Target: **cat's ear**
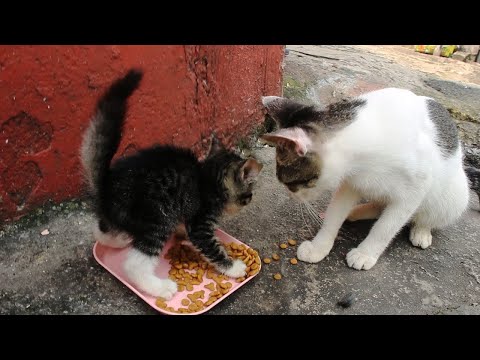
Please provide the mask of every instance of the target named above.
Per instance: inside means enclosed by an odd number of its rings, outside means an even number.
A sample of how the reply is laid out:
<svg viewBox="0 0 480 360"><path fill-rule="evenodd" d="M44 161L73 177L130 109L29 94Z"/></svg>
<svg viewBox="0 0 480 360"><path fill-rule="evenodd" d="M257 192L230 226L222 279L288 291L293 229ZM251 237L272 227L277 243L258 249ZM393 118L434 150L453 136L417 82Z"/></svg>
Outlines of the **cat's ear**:
<svg viewBox="0 0 480 360"><path fill-rule="evenodd" d="M215 133L212 133L211 137L210 146L208 153L207 158L212 156L225 149L223 145L217 137Z"/></svg>
<svg viewBox="0 0 480 360"><path fill-rule="evenodd" d="M277 123L282 128L294 126L296 121L310 118L315 116L315 110L313 106L306 105L286 98L274 96L262 96L262 102L267 112Z"/></svg>
<svg viewBox="0 0 480 360"><path fill-rule="evenodd" d="M278 147L282 147L290 151L294 151L299 156L305 156L312 144L312 142L310 138L302 128L293 128L281 129L273 133L266 134L260 137L263 141L272 146Z"/></svg>
<svg viewBox="0 0 480 360"><path fill-rule="evenodd" d="M259 163L259 162L252 158L250 158L245 161L241 167L240 166L239 173L240 179L244 182L248 184L250 184L256 181L259 174L263 167L263 164Z"/></svg>

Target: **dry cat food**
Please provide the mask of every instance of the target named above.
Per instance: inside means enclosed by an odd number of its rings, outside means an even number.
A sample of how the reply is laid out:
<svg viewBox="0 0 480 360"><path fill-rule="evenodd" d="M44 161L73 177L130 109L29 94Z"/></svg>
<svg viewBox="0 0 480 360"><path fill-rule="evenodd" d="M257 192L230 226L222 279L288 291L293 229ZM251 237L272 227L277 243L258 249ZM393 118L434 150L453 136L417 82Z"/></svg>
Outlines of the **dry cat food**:
<svg viewBox="0 0 480 360"><path fill-rule="evenodd" d="M275 280L280 280L282 277L283 276L279 273L277 273L273 276Z"/></svg>
<svg viewBox="0 0 480 360"><path fill-rule="evenodd" d="M283 243L281 244L280 245L281 250L282 249L285 249L289 246L287 244Z"/></svg>
<svg viewBox="0 0 480 360"><path fill-rule="evenodd" d="M281 257L277 254L275 252L272 256L272 259L276 261L278 261L280 258Z"/></svg>
<svg viewBox="0 0 480 360"><path fill-rule="evenodd" d="M266 265L267 264L271 263L271 259L269 258L264 258L263 261Z"/></svg>
<svg viewBox="0 0 480 360"><path fill-rule="evenodd" d="M296 265L298 262L296 258L292 258L290 261L290 262L292 265Z"/></svg>
<svg viewBox="0 0 480 360"><path fill-rule="evenodd" d="M297 242L295 242L297 241L293 239L289 239L288 242L291 246L295 246Z"/></svg>
<svg viewBox="0 0 480 360"><path fill-rule="evenodd" d="M232 279L227 276L218 273L213 266L208 263L202 258L198 252L188 245L179 242L170 248L165 257L170 262L169 278L176 282L178 286L178 292L193 291L195 285L201 285L205 278L212 280L202 287L208 291L208 296L205 290L196 291L192 293L186 294L185 298L180 301L182 306L177 309L167 306L166 302L159 297L156 301L156 305L160 308L171 312L182 313L191 313L199 311L212 304L229 292L233 285L231 281L242 282L258 273L261 263L258 252L241 244L234 243L224 244L226 250L229 256L235 259L241 259L247 266L245 276L237 279Z"/></svg>

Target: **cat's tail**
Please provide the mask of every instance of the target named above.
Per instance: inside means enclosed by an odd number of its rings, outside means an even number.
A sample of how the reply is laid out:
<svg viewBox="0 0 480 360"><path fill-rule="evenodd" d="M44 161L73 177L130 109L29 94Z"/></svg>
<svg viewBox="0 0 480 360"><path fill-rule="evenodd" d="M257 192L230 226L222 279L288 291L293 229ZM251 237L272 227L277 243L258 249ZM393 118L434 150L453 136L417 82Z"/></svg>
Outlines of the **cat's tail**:
<svg viewBox="0 0 480 360"><path fill-rule="evenodd" d="M138 87L143 76L143 71L136 69L131 69L124 77L120 78L113 82L103 95L97 102L95 115L94 115L88 128L85 133L81 149L81 159L86 179L90 190L94 196L101 192L113 157L118 148L121 138L127 107L127 101L129 97Z"/></svg>
<svg viewBox="0 0 480 360"><path fill-rule="evenodd" d="M465 173L466 173L469 180L470 186L471 189L476 192L479 196L480 198L480 169L475 168L470 166L465 166Z"/></svg>

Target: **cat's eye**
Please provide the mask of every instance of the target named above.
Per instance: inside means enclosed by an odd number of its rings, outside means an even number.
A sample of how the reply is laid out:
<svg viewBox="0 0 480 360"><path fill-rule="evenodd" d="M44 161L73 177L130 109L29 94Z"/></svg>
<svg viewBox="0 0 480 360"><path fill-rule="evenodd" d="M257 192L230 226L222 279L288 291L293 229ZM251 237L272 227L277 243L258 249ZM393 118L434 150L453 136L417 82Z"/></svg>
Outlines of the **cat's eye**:
<svg viewBox="0 0 480 360"><path fill-rule="evenodd" d="M239 199L240 204L244 206L247 205L248 205L252 198L252 193L248 193L246 194L242 194Z"/></svg>
<svg viewBox="0 0 480 360"><path fill-rule="evenodd" d="M314 187L318 178L319 177L315 176L314 177L307 180L299 180L290 182L285 184L290 191L292 192L296 192L301 188L310 188Z"/></svg>

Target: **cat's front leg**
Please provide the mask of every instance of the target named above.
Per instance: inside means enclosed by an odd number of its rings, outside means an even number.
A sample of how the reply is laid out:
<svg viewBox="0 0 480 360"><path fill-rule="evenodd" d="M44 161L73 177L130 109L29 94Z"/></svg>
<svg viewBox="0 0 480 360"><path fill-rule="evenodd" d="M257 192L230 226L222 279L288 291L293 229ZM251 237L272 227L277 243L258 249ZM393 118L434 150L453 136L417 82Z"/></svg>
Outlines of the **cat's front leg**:
<svg viewBox="0 0 480 360"><path fill-rule="evenodd" d="M341 226L351 210L360 200L360 196L347 184L343 184L334 195L326 211L325 215L324 224L318 233L312 241L306 241L301 244L297 251L297 255L298 259L305 262L316 263L320 261L329 254L333 246L336 237Z"/></svg>
<svg viewBox="0 0 480 360"><path fill-rule="evenodd" d="M418 206L422 197L418 195L417 199L413 198L407 200L394 202L386 206L380 217L373 226L365 240L356 248L353 249L348 253L346 258L348 266L358 270L367 270L373 267L380 256L388 246L392 239L409 220Z"/></svg>
<svg viewBox="0 0 480 360"><path fill-rule="evenodd" d="M188 234L191 242L202 254L206 260L214 266L217 270L219 272L233 278L238 278L246 275L246 264L242 261L238 259L234 260L229 257L225 248L214 234L216 222L216 218L208 215L202 215L194 220L189 228Z"/></svg>

